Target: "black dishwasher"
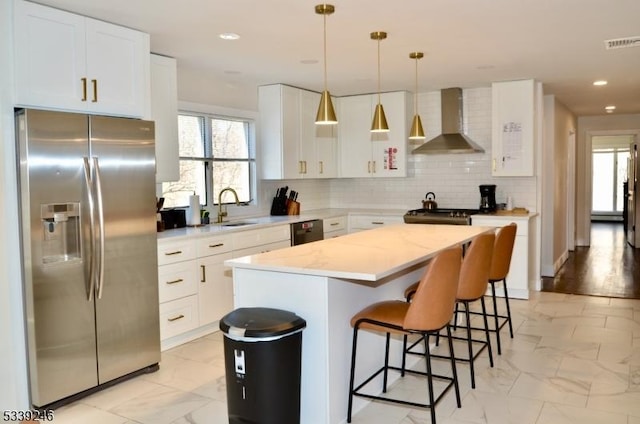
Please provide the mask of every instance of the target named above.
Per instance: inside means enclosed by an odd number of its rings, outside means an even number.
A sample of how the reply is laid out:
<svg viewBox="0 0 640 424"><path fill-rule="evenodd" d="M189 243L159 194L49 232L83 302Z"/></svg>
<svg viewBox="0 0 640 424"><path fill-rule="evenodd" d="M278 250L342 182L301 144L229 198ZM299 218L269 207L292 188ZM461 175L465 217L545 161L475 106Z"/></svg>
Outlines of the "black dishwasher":
<svg viewBox="0 0 640 424"><path fill-rule="evenodd" d="M323 240L323 220L315 219L291 224L291 245L293 246L316 241Z"/></svg>

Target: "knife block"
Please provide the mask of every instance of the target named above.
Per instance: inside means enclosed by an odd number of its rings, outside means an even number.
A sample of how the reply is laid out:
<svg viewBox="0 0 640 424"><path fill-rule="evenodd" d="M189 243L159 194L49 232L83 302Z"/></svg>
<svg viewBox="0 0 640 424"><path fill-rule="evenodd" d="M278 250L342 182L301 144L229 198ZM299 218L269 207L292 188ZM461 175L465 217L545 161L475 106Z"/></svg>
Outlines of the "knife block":
<svg viewBox="0 0 640 424"><path fill-rule="evenodd" d="M296 201L290 200L287 203L287 215L299 215L300 213L300 203Z"/></svg>
<svg viewBox="0 0 640 424"><path fill-rule="evenodd" d="M274 215L288 215L287 201L286 197L274 197L272 203L270 214L273 216Z"/></svg>

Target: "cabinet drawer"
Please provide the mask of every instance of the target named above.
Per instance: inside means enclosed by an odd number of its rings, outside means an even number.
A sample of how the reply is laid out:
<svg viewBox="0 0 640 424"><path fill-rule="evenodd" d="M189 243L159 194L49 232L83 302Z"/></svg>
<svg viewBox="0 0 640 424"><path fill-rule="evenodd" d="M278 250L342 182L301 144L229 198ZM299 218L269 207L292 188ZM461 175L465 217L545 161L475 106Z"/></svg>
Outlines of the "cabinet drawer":
<svg viewBox="0 0 640 424"><path fill-rule="evenodd" d="M285 240L286 241L281 241L258 246L255 246L237 250L234 250L233 257L235 258L257 254L263 253L279 249L290 247L290 242Z"/></svg>
<svg viewBox="0 0 640 424"><path fill-rule="evenodd" d="M170 241L166 242L162 241L158 241L158 266L194 259L195 257L195 243L191 240L183 240L181 241Z"/></svg>
<svg viewBox="0 0 640 424"><path fill-rule="evenodd" d="M196 256L201 257L208 256L216 254L228 252L232 250L232 240L231 236L228 235L224 236L216 236L200 238L196 240Z"/></svg>
<svg viewBox="0 0 640 424"><path fill-rule="evenodd" d="M239 232L232 234L234 250L282 241L290 240L290 225L282 225L280 226L276 226L253 230Z"/></svg>
<svg viewBox="0 0 640 424"><path fill-rule="evenodd" d="M159 267L158 275L159 289L159 301L161 303L192 295L197 293L197 286L196 265L195 261L186 261L173 264L164 265Z"/></svg>
<svg viewBox="0 0 640 424"><path fill-rule="evenodd" d="M334 231L345 230L347 226L347 216L340 216L342 217L328 218L323 220L323 225L324 233L326 234Z"/></svg>
<svg viewBox="0 0 640 424"><path fill-rule="evenodd" d="M350 229L371 229L387 225L402 223L404 219L401 217L389 216L367 215L359 215L350 217Z"/></svg>
<svg viewBox="0 0 640 424"><path fill-rule="evenodd" d="M474 215L472 218L472 225L477 226L500 227L506 226L512 222L515 222L517 226L516 236L528 236L528 228L529 224L528 222L529 218L522 219L517 217L514 220L514 217L493 217L489 216L485 217L480 216L480 217Z"/></svg>
<svg viewBox="0 0 640 424"><path fill-rule="evenodd" d="M193 329L198 326L198 300L196 295L194 295L172 301L160 304L160 332L162 340L169 338Z"/></svg>

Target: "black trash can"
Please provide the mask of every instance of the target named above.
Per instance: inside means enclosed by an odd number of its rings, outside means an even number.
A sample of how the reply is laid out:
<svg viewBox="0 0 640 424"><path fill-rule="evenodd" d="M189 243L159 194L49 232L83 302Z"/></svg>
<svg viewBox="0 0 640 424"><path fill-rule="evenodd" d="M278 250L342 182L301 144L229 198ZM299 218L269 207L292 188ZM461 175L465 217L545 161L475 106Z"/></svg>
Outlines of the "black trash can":
<svg viewBox="0 0 640 424"><path fill-rule="evenodd" d="M293 313L283 310L267 308L238 308L220 319L220 328L224 334L224 350L229 424L300 424L300 383L302 332L306 325L306 321Z"/></svg>

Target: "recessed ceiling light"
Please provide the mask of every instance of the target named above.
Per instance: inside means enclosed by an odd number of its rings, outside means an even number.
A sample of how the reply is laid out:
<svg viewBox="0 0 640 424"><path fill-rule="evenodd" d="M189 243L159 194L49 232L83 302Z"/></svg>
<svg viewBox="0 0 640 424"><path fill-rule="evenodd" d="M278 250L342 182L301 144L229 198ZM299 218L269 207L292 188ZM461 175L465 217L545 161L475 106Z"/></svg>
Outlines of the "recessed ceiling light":
<svg viewBox="0 0 640 424"><path fill-rule="evenodd" d="M240 37L241 36L235 33L222 33L218 36L222 39L225 40L238 40Z"/></svg>
<svg viewBox="0 0 640 424"><path fill-rule="evenodd" d="M610 106L606 106L605 109L607 112L608 113L612 113L616 108L616 106L612 105L608 105Z"/></svg>
<svg viewBox="0 0 640 424"><path fill-rule="evenodd" d="M593 84L595 86L602 86L607 85L608 82L605 80L596 80L598 81L594 81Z"/></svg>

